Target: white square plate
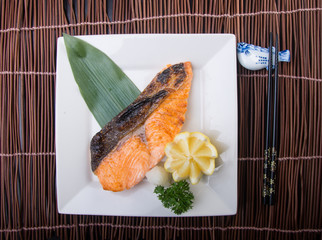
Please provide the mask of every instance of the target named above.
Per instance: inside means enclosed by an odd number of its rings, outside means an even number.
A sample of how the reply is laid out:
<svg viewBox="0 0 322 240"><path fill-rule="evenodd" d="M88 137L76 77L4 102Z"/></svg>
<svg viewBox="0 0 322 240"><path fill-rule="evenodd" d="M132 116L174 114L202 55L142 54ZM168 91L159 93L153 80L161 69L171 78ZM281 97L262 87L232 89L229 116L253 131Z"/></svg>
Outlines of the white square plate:
<svg viewBox="0 0 322 240"><path fill-rule="evenodd" d="M219 152L219 160L223 161L222 167L211 176L203 177L200 183L191 187L195 197L194 208L181 216L207 216L232 215L236 213L237 207L237 92L236 55L236 40L234 35L228 34L203 34L179 35L175 34L163 35L159 34L147 35L109 35L79 36L84 40L101 50L116 62L137 86L142 91L152 78L168 64L173 64L185 61L191 61L194 74L183 131L199 131L209 136ZM154 193L154 186L144 180L132 189L116 193L103 190L97 178L91 171L89 145L91 138L100 128L87 107L79 91L71 70L63 39L59 37L57 50L56 119L56 176L58 209L59 213L73 214L135 216L176 216L169 209L165 209Z"/></svg>

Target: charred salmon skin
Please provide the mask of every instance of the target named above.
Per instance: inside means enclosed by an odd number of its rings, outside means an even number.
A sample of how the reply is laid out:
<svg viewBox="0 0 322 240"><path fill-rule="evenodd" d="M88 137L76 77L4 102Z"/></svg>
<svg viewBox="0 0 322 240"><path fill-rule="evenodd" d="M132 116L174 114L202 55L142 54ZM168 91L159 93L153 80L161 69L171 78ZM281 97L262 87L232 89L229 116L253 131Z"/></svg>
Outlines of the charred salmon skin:
<svg viewBox="0 0 322 240"><path fill-rule="evenodd" d="M131 188L140 182L148 171L161 161L164 156L164 149L166 144L173 140L174 136L179 133L184 123L193 73L191 63L187 62L169 66L156 75L150 83L138 97L137 99L115 117L106 125L92 138L90 146L91 154L91 166L92 170L99 180L103 189L116 192Z"/></svg>

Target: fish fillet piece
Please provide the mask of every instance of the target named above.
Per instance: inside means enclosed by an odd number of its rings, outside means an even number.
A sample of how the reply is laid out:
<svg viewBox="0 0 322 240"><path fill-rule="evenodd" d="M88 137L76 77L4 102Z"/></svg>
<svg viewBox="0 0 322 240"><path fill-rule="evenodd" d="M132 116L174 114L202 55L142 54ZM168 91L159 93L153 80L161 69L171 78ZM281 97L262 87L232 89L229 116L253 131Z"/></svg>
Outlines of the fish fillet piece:
<svg viewBox="0 0 322 240"><path fill-rule="evenodd" d="M180 132L181 128L184 123L192 77L192 69L190 61L169 66L156 75L156 76L135 101L115 117L92 138L91 145L91 164L92 170L99 180L103 189L116 192L131 188L140 182L148 171L161 161L164 156L164 150L165 146L168 142L172 141L175 135Z"/></svg>

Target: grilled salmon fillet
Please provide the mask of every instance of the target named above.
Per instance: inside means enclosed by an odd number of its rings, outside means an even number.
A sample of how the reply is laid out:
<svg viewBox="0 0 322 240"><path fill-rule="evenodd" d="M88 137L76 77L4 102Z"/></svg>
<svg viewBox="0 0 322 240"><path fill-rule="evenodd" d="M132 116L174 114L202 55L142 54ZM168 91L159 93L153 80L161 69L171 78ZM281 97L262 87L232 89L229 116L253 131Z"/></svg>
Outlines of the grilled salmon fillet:
<svg viewBox="0 0 322 240"><path fill-rule="evenodd" d="M184 123L192 77L193 76L191 62L186 62L169 66L156 75L151 82L138 97L135 101L115 117L92 138L90 147L91 153L91 164L92 170L99 180L103 189L116 192L131 188L140 182L148 171L161 161L164 156L164 149L166 144L173 140L174 136L179 133Z"/></svg>

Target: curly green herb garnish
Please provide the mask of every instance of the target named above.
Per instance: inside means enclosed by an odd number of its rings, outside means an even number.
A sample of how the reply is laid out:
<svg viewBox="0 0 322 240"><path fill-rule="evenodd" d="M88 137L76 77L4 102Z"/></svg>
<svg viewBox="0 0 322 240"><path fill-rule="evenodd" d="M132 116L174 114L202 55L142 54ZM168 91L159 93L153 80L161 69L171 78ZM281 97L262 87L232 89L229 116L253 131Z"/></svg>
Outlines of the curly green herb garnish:
<svg viewBox="0 0 322 240"><path fill-rule="evenodd" d="M157 194L159 199L162 203L165 208L168 208L173 212L178 215L188 211L188 210L192 208L194 197L193 193L190 190L189 183L185 180L184 180L177 182L173 183L170 187L166 188L162 186L156 186L153 192Z"/></svg>

